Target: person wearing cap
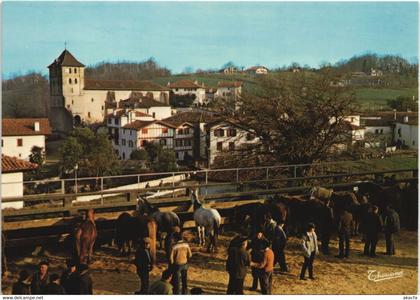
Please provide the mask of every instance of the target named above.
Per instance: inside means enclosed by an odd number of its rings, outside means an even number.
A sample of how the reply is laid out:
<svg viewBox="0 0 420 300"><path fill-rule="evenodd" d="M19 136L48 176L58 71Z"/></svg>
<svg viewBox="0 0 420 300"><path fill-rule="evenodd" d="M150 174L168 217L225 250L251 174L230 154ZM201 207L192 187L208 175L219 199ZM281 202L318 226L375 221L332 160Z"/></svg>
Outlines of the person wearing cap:
<svg viewBox="0 0 420 300"><path fill-rule="evenodd" d="M177 242L176 242L172 248L170 256L170 265L172 266L173 278L174 294L186 294L188 290L187 283L188 260L191 258L192 254L191 250L188 244L183 239L181 233L176 233L174 237ZM182 291L181 288L181 281L182 283Z"/></svg>
<svg viewBox="0 0 420 300"><path fill-rule="evenodd" d="M40 294L42 294L41 295L46 293L46 289L48 282L49 272L48 274L49 263L46 261L41 261L39 264L39 271L35 273L32 277L31 286L31 294L35 295Z"/></svg>
<svg viewBox="0 0 420 300"><path fill-rule="evenodd" d="M304 261L301 271L300 278L302 280L306 280L305 275L307 268L308 270L310 279L315 279L313 275L313 264L315 257L315 255L319 253L318 247L317 236L315 232L315 226L313 223L309 223L307 227L306 233L303 235L302 244L303 251Z"/></svg>
<svg viewBox="0 0 420 300"><path fill-rule="evenodd" d="M264 245L263 261L260 263L251 263L251 266L253 266L259 269L260 269L259 278L259 280L261 288L261 293L264 295L271 295L272 285L272 276L274 268L274 254L270 247L269 246L269 242L265 242Z"/></svg>
<svg viewBox="0 0 420 300"><path fill-rule="evenodd" d="M78 293L79 275L76 269L76 264L75 260L71 259L66 260L67 268L63 273L62 273L60 281L62 286L63 286L66 294L70 295L74 295Z"/></svg>
<svg viewBox="0 0 420 300"><path fill-rule="evenodd" d="M60 281L59 280L60 278L58 274L53 274L49 276L50 282L47 286L46 291L47 296L48 295L64 295L65 293L65 292L64 288L60 285Z"/></svg>
<svg viewBox="0 0 420 300"><path fill-rule="evenodd" d="M149 286L149 274L153 267L153 264L150 251L150 238L145 237L140 244L136 252L135 257L135 264L137 269L137 273L140 279L140 290L135 293L137 294L148 294Z"/></svg>
<svg viewBox="0 0 420 300"><path fill-rule="evenodd" d="M79 267L79 281L78 279L79 285L78 284L79 288L78 294L83 295L92 295L93 293L93 283L89 273L89 269L87 264L80 264Z"/></svg>
<svg viewBox="0 0 420 300"><path fill-rule="evenodd" d="M263 261L265 245L270 243L268 241L264 236L262 230L258 230L256 236L251 242L248 247L251 249L251 261L255 263L260 263ZM251 289L249 290L253 291L257 290L258 286L258 282L261 274L261 270L251 264L251 274L253 278L252 285Z"/></svg>
<svg viewBox="0 0 420 300"><path fill-rule="evenodd" d="M168 269L163 271L162 275L160 280L156 281L151 285L150 290L150 294L153 295L172 295L173 293L173 287L170 282L172 277L172 272Z"/></svg>
<svg viewBox="0 0 420 300"><path fill-rule="evenodd" d="M228 252L228 256L226 264L226 269L229 275L229 281L228 285L227 294L240 295L244 295L243 290L245 275L246 277L247 266L250 266L250 258L248 252L246 251L247 243L247 239L241 237L239 238L235 237L229 248Z"/></svg>
<svg viewBox="0 0 420 300"><path fill-rule="evenodd" d="M19 280L13 285L12 290L12 295L29 295L31 294L30 283L31 285L30 279L30 275L26 270L22 270L19 275Z"/></svg>
<svg viewBox="0 0 420 300"><path fill-rule="evenodd" d="M284 228L285 223L282 221L277 224L277 225L274 232L272 246L275 257L275 261L274 264L275 264L279 263L281 272L288 272L284 250L286 246L287 240L287 236L283 228Z"/></svg>

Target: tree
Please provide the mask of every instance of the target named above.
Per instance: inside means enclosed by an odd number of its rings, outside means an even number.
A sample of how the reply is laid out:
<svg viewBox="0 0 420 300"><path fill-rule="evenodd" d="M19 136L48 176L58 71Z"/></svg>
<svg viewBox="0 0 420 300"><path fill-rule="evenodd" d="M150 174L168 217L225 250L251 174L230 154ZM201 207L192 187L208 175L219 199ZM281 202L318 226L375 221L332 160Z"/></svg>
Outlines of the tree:
<svg viewBox="0 0 420 300"><path fill-rule="evenodd" d="M170 105L174 107L190 107L193 103L196 98L196 95L194 94L178 95L171 92L170 97Z"/></svg>
<svg viewBox="0 0 420 300"><path fill-rule="evenodd" d="M99 134L95 135L89 128L76 128L63 144L60 150L61 164L64 172L67 173L74 171L76 164L78 167L78 173L85 176L101 176L118 174L120 171L119 161L115 153L111 143L105 134Z"/></svg>
<svg viewBox="0 0 420 300"><path fill-rule="evenodd" d="M33 146L31 150L31 154L29 156L29 161L38 165L38 167L35 172L38 177L40 174L40 170L45 160L45 152L43 148L44 147Z"/></svg>
<svg viewBox="0 0 420 300"><path fill-rule="evenodd" d="M157 159L159 155L159 154L163 149L161 145L157 143L150 142L146 142L144 146L144 148L147 152L150 158L151 163L154 163Z"/></svg>
<svg viewBox="0 0 420 300"><path fill-rule="evenodd" d="M153 168L155 172L169 172L176 171L177 169L176 158L175 151L171 149L162 149L159 153L156 161L153 165Z"/></svg>
<svg viewBox="0 0 420 300"><path fill-rule="evenodd" d="M399 111L408 111L406 110L417 111L418 109L418 105L416 101L409 97L403 96L399 96L395 99L392 99L387 101L388 106Z"/></svg>
<svg viewBox="0 0 420 300"><path fill-rule="evenodd" d="M146 162L150 161L150 159L149 155L147 151L143 149L139 149L132 151L130 155L130 159L135 160L148 161Z"/></svg>
<svg viewBox="0 0 420 300"><path fill-rule="evenodd" d="M343 142L349 127L348 123L344 120L344 116L350 115L353 111L352 104L355 96L345 88L339 87L334 87L330 84L334 79L330 73L325 72L318 75L301 73L295 73L288 77L284 77L274 74L259 79L259 87L255 92L244 91L238 109L224 116L240 126L247 128L255 133L261 141L260 146L254 148L246 155L252 155L271 163L301 164L308 163L328 158L332 146Z"/></svg>

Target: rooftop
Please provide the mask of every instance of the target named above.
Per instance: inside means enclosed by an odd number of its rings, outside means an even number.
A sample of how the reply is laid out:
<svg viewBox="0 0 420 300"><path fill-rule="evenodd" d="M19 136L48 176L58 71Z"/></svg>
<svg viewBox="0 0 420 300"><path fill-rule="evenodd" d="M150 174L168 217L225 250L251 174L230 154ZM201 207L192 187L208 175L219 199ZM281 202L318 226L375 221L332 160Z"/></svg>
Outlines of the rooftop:
<svg viewBox="0 0 420 300"><path fill-rule="evenodd" d="M167 127L174 128L176 127L171 124L167 123L163 121L155 120L147 121L137 120L135 121L130 123L124 126L123 127L123 128L128 129L132 129L139 130L150 125L155 124L159 124Z"/></svg>
<svg viewBox="0 0 420 300"><path fill-rule="evenodd" d="M49 68L57 66L63 66L80 67L84 67L84 65L77 60L69 51L65 49L60 55L59 57L55 59L53 63L52 63L47 67Z"/></svg>
<svg viewBox="0 0 420 300"><path fill-rule="evenodd" d="M196 88L194 89L201 88L206 88L203 83L202 85L198 84L198 82L194 82L190 80L179 80L177 81L172 83L168 83L168 87L171 88Z"/></svg>
<svg viewBox="0 0 420 300"><path fill-rule="evenodd" d="M36 169L39 165L23 160L19 159L15 157L5 156L7 155L2 155L2 173L7 173L16 172L27 171Z"/></svg>
<svg viewBox="0 0 420 300"><path fill-rule="evenodd" d="M192 124L197 123L206 123L211 121L215 119L216 115L211 113L205 112L182 112L174 115L163 120L163 121L172 123L173 124L177 124L188 123Z"/></svg>
<svg viewBox="0 0 420 300"><path fill-rule="evenodd" d="M47 135L51 134L51 128L48 119L44 118L21 118L17 119L2 119L2 136L20 136L41 135ZM39 131L35 131L35 123L39 122Z"/></svg>
<svg viewBox="0 0 420 300"><path fill-rule="evenodd" d="M84 90L113 90L146 91L169 91L169 89L151 81L143 80L145 81L127 80L99 80L85 79L85 85Z"/></svg>
<svg viewBox="0 0 420 300"><path fill-rule="evenodd" d="M160 107L168 107L171 105L161 102L157 101L149 97L138 97L134 96L124 100L120 100L119 105L120 107L129 106L132 108L141 108Z"/></svg>

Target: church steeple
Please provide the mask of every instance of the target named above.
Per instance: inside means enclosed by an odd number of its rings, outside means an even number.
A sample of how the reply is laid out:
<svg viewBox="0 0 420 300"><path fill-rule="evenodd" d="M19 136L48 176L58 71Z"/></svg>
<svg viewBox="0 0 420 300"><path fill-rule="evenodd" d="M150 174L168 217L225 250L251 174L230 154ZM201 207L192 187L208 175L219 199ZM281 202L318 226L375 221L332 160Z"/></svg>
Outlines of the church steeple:
<svg viewBox="0 0 420 300"><path fill-rule="evenodd" d="M54 62L49 65L48 68L60 66L82 67L85 67L85 65L84 65L77 60L66 48L60 55L59 57L54 60Z"/></svg>

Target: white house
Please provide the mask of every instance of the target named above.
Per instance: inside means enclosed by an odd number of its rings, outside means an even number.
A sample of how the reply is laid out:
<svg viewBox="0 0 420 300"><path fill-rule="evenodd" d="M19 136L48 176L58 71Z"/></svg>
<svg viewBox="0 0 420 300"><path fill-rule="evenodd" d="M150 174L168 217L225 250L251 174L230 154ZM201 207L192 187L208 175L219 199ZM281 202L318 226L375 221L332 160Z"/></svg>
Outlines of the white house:
<svg viewBox="0 0 420 300"><path fill-rule="evenodd" d="M418 121L417 117L411 119L409 116L405 116L403 121L397 121L395 124L394 139L398 146L400 145L404 145L411 149L418 149Z"/></svg>
<svg viewBox="0 0 420 300"><path fill-rule="evenodd" d="M168 119L162 120L167 124L174 126L174 136L173 147L175 151L176 155L176 159L180 161L184 161L188 157L193 160L194 155L193 151L194 145L194 125L190 123L181 121L176 121Z"/></svg>
<svg viewBox="0 0 420 300"><path fill-rule="evenodd" d="M119 109L106 116L106 122L109 136L111 137L112 143L117 155L124 160L129 159L132 151L143 148L146 142L152 142L161 144L165 148L173 149L174 126L159 120L154 119L151 115L146 114L138 109Z"/></svg>
<svg viewBox="0 0 420 300"><path fill-rule="evenodd" d="M161 120L170 117L172 114L172 109L169 104L160 102L153 99L153 98L141 96L134 95L128 99L122 100L117 104L120 109L134 109L137 111L142 112L151 116L157 120Z"/></svg>
<svg viewBox="0 0 420 300"><path fill-rule="evenodd" d="M50 119L53 129L59 132L68 132L72 130L73 124L77 124L83 122L89 123L102 122L106 114L106 108L109 107L117 108L117 105L120 100L129 98L133 92L152 98L157 101L168 104L169 102L169 89L149 81L117 80L94 80L85 78L85 66L76 59L68 50L64 50L48 67L49 69L51 117Z"/></svg>
<svg viewBox="0 0 420 300"><path fill-rule="evenodd" d="M264 75L268 74L269 69L263 66L254 66L249 68L245 71L248 73L256 75Z"/></svg>
<svg viewBox="0 0 420 300"><path fill-rule="evenodd" d="M206 96L206 88L203 84L199 85L198 81L184 80L179 80L177 81L172 83L168 83L167 87L171 89L172 92L177 95L194 95L195 97L193 104L197 105L201 105L205 102Z"/></svg>
<svg viewBox="0 0 420 300"><path fill-rule="evenodd" d="M34 170L38 167L37 165L24 160L19 159L15 157L6 156L2 154L2 170L1 183L2 181L1 190L1 198L10 197L18 197L23 196L23 172L28 171ZM23 201L17 201L19 202L1 203L1 209L10 208L18 209L23 208Z"/></svg>
<svg viewBox="0 0 420 300"><path fill-rule="evenodd" d="M211 166L214 162L217 156L221 155L225 152L234 152L239 150L246 145L254 144L259 143L259 139L253 132L235 124L229 121L219 119L212 122L206 124L207 153L208 165Z"/></svg>
<svg viewBox="0 0 420 300"><path fill-rule="evenodd" d="M222 97L224 98L229 97L233 97L235 98L241 94L242 90L242 82L236 81L226 81L224 82L218 82L217 89L216 94L215 92L215 97Z"/></svg>
<svg viewBox="0 0 420 300"><path fill-rule="evenodd" d="M20 119L2 119L2 138L1 142L2 150L2 154L26 160L28 160L33 146L37 146L43 148L45 152L45 142L46 136L51 134L51 128L48 119L44 118L24 118Z"/></svg>
<svg viewBox="0 0 420 300"><path fill-rule="evenodd" d="M394 126L392 121L385 119L378 118L374 119L364 119L365 135L365 147L385 147L390 146L393 142L393 130Z"/></svg>

